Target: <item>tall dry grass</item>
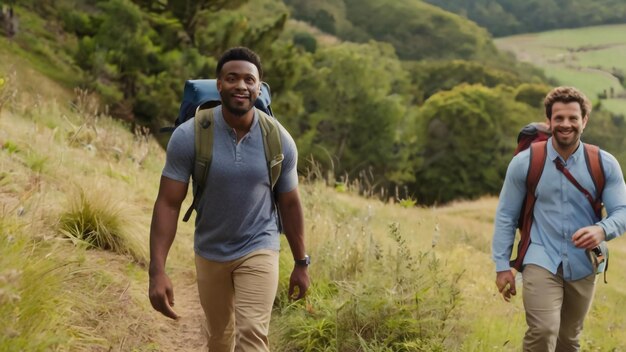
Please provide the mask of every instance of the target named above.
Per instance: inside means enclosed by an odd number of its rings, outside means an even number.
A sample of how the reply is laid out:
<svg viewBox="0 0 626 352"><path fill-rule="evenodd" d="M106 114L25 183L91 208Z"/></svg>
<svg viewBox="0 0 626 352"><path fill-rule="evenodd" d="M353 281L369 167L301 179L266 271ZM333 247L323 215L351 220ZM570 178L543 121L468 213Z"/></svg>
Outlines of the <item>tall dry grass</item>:
<svg viewBox="0 0 626 352"><path fill-rule="evenodd" d="M416 246L413 229L405 228L407 221L395 222L393 217L380 218L381 213L393 206L392 211L413 211L398 205L387 205L374 200L367 200L344 192L331 190L320 183L303 186L309 248L313 263L309 270L313 279L312 289L304 302L291 302L286 295L286 287L280 288L272 324L273 349L277 351L441 351L458 346L451 332L458 326L458 311L461 296L460 285L463 270L454 270L428 246ZM292 265L289 253L284 252L282 260L281 285L285 285ZM423 243L432 244L432 239Z"/></svg>
<svg viewBox="0 0 626 352"><path fill-rule="evenodd" d="M88 103L91 95L77 90L74 97L66 92L43 77L24 69L28 65L14 65L19 68L15 82L26 89L13 86L16 96L0 111L0 260L0 351L153 351L172 344L157 333L163 323L152 310L146 297L147 275L142 263L146 261L149 219L158 183L158 173L163 161L163 153L158 144L146 136L144 131L129 133L129 126L114 120ZM172 250L172 265L168 266L176 273L189 256L178 248L190 248L191 236L182 236ZM30 91L34 86L27 84L36 80L49 96ZM98 238L99 251L87 242L91 238ZM60 233L59 228L71 235L74 243Z"/></svg>
<svg viewBox="0 0 626 352"><path fill-rule="evenodd" d="M146 265L148 259L145 227L141 226L142 218L138 216L134 208L122 200L113 198L107 189L96 187L85 188L78 185L76 190L70 194L67 209L60 214L59 225L60 232L72 240L75 245L82 244L90 248L109 250L119 254L131 256L137 262Z"/></svg>
<svg viewBox="0 0 626 352"><path fill-rule="evenodd" d="M69 275L68 269L55 254L57 247L54 243L45 243L34 241L28 232L28 226L4 212L0 212L0 351L47 351L54 350L71 339L71 332L63 323L63 316L70 313L72 301L62 294L64 282Z"/></svg>

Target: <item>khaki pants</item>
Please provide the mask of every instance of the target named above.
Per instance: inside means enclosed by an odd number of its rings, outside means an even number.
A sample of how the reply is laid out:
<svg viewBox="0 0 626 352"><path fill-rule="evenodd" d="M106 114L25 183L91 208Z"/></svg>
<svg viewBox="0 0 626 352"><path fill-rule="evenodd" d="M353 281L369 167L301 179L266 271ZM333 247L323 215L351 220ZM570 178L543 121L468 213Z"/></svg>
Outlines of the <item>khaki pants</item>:
<svg viewBox="0 0 626 352"><path fill-rule="evenodd" d="M209 261L197 255L195 256L198 288L201 303L207 319L207 343L205 347L211 352L222 352L243 351L248 352L269 351L268 333L272 307L277 290L278 282L278 252L270 250L260 250L251 253L239 259L227 262L221 262Z"/></svg>
<svg viewBox="0 0 626 352"><path fill-rule="evenodd" d="M583 327L583 322L592 302L595 286L595 274L582 279L574 281L564 281L561 265L555 275L538 265L527 265L523 272L523 300L528 328L524 338L524 351L540 352L547 351L576 351L580 350L579 337Z"/></svg>

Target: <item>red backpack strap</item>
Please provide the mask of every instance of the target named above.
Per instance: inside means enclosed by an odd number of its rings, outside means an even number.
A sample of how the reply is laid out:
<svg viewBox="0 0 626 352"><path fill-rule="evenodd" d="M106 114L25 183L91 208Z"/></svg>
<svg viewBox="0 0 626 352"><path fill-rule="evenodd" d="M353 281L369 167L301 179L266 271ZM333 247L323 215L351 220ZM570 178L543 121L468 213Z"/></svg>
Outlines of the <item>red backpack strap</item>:
<svg viewBox="0 0 626 352"><path fill-rule="evenodd" d="M547 158L547 144L546 140L530 144L530 160L526 180L526 196L525 201L522 207L521 220L521 226L520 230L521 236L517 251L518 251L516 259L511 262L511 266L518 271L522 271L523 260L530 244L530 232L532 225L534 205L536 200L535 192Z"/></svg>
<svg viewBox="0 0 626 352"><path fill-rule="evenodd" d="M602 195L605 185L605 176L602 164L601 156L599 147L594 145L583 143L585 159L586 161L587 167L592 178L596 192L596 198L593 206L598 218L602 218L601 210L602 208Z"/></svg>

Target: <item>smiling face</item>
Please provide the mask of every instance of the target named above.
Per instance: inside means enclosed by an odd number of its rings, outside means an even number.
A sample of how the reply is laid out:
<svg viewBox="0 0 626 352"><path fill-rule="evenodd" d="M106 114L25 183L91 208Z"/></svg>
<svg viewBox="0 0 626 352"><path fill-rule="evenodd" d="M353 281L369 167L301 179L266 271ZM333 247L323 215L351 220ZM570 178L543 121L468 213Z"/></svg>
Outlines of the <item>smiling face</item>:
<svg viewBox="0 0 626 352"><path fill-rule="evenodd" d="M260 82L258 69L253 63L243 60L227 61L222 67L217 83L217 87L221 97L223 108L233 115L238 116L243 116L250 112L260 92Z"/></svg>
<svg viewBox="0 0 626 352"><path fill-rule="evenodd" d="M569 157L577 148L583 131L587 123L588 119L588 115L583 115L580 104L577 102L562 103L564 102L555 102L552 106L552 113L549 122L553 137L553 145L562 157Z"/></svg>

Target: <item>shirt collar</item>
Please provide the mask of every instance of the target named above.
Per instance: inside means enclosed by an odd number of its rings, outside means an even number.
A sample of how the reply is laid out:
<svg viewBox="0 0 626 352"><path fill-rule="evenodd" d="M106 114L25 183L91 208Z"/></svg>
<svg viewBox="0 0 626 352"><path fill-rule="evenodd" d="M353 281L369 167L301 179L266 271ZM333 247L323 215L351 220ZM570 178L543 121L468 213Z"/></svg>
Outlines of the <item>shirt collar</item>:
<svg viewBox="0 0 626 352"><path fill-rule="evenodd" d="M231 131L233 130L226 122L222 113L222 105L218 105L220 106L215 107L214 113L214 117L216 121L217 125L226 130ZM254 111L254 115L252 124L250 128L250 131L252 131L258 123L259 115L257 109L253 107Z"/></svg>
<svg viewBox="0 0 626 352"><path fill-rule="evenodd" d="M576 163L580 158L584 158L583 143L581 140L578 147L574 152L569 158L568 160L563 160L555 149L552 143L553 136L547 140L547 148L548 158L553 162L556 158L560 158L564 163L571 162Z"/></svg>

